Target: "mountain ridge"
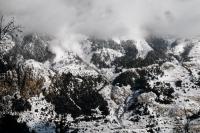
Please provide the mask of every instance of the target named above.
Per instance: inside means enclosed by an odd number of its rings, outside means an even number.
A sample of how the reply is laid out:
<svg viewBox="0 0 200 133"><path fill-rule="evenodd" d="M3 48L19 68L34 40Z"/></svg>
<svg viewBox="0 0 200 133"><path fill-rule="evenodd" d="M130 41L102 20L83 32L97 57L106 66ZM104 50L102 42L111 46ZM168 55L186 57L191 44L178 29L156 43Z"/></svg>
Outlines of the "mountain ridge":
<svg viewBox="0 0 200 133"><path fill-rule="evenodd" d="M71 132L187 132L198 132L200 120L199 118L200 90L199 81L200 71L199 64L200 56L198 52L200 44L198 39L180 39L160 38L152 37L145 40L122 40L120 43L113 40L89 39L80 44L83 50L82 56L72 51L66 49L64 55L58 60L54 60L56 55L49 50L50 38L41 36L37 34L32 34L23 37L21 42L8 37L0 42L1 53L0 72L1 78L0 82L1 110L0 117L3 119L7 115L14 116L18 116L17 121L26 124L30 132ZM7 130L0 125L0 129Z"/></svg>

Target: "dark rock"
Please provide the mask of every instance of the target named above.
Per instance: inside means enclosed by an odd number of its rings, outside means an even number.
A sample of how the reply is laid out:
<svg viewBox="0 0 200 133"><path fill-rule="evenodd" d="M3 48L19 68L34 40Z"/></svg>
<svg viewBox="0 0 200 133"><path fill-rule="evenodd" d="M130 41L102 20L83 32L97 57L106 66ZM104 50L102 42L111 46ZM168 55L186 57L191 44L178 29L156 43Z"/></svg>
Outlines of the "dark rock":
<svg viewBox="0 0 200 133"><path fill-rule="evenodd" d="M31 104L27 101L21 98L19 99L13 99L12 104L12 110L15 111L20 112L24 111L31 110Z"/></svg>
<svg viewBox="0 0 200 133"><path fill-rule="evenodd" d="M182 82L183 81L179 80L175 82L176 87L181 87L182 86Z"/></svg>
<svg viewBox="0 0 200 133"><path fill-rule="evenodd" d="M0 132L3 133L30 133L29 129L25 123L19 123L17 122L17 118L14 116L8 115L6 115L1 118L0 119Z"/></svg>
<svg viewBox="0 0 200 133"><path fill-rule="evenodd" d="M60 114L70 113L74 117L76 117L82 115L82 114L87 115L92 115L92 109L99 107L99 110L103 112L101 113L104 115L108 115L108 112L107 103L101 95L93 88L97 87L98 83L102 83L102 80L104 83L104 81L101 77L93 78L95 77L85 76L84 77L78 76L74 76L70 73L66 74L62 74L61 77L57 77L56 79L57 79L55 83L53 85L52 92L48 93L46 97L47 100L55 105L55 111ZM82 81L81 83L76 79L81 79ZM59 90L55 92L56 88L59 88Z"/></svg>

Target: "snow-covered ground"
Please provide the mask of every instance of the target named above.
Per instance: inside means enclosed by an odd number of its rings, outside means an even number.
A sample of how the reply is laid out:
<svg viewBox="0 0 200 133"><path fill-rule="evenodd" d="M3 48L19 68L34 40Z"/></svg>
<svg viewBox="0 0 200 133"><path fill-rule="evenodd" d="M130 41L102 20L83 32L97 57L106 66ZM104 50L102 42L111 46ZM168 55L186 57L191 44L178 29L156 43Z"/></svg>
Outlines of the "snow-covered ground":
<svg viewBox="0 0 200 133"><path fill-rule="evenodd" d="M23 98L31 104L31 109L20 112L11 112L12 115L19 115L18 122L25 122L30 129L38 133L55 133L57 126L55 122L65 118L66 132L106 132L135 132L139 133L154 132L164 133L181 132L185 130L182 128L189 124L192 133L200 126L199 117L195 119L190 119L190 123L187 122L190 116L197 114L200 110L200 88L199 83L200 77L200 44L197 39L189 40L183 39L179 39L173 47L170 44L165 55L170 58L163 59L163 63L158 64L154 63L147 66L142 66L138 68L127 68L123 66L117 66L113 62L124 56L123 46L117 41L118 48L108 47L104 47L91 51L91 44L87 39L86 46L83 44L83 57L71 51L66 50L59 59L49 60L42 62L37 61L33 59L26 59L22 58L17 62L16 66L20 68L23 73L30 70L32 79L44 79L42 90L39 95ZM62 114L55 111L56 103L46 100L45 95L49 94L49 89L54 92L53 95L66 96L61 94L67 92L70 102L66 100L58 106L72 105L76 105L77 110L82 108L78 105L83 102L78 100L86 95L78 94L80 90L83 94L87 94L84 102L91 103L96 102L94 97L92 100L87 97L93 97L90 95L101 96L105 100L108 110L108 115L103 115L102 107L90 108L90 111L95 113L73 117L73 114ZM138 51L137 58L145 59L148 53L155 51L145 40L136 40L135 44ZM2 43L9 44L9 48L1 45L5 53L14 48L14 42L7 40ZM97 64L91 61L94 54L99 56L98 60L106 64L105 67L101 67ZM60 78L59 75L72 73L68 79L55 79L56 76ZM188 52L187 60L182 59L187 46L191 46ZM82 83L85 77L90 85ZM90 86L95 93L87 92ZM68 85L68 81L71 86L70 91ZM62 92L58 92L64 88L66 90ZM63 80L64 82L55 81L53 80ZM173 57L167 55L172 53ZM177 55L180 59L175 58ZM71 78L74 80L67 81ZM74 88L82 86L82 88ZM124 72L127 75L123 76ZM78 92L74 93L75 89ZM183 130L178 131L179 128ZM20 92L20 88L17 90Z"/></svg>

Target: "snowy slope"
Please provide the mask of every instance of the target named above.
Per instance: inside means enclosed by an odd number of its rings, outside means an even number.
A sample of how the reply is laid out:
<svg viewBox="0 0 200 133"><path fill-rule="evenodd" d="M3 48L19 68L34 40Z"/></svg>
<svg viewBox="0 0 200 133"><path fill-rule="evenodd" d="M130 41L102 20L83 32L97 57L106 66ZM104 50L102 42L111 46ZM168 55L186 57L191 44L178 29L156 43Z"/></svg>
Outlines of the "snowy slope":
<svg viewBox="0 0 200 133"><path fill-rule="evenodd" d="M83 50L83 55L81 56L72 51L66 50L58 60L55 55L48 50L48 40L36 34L25 36L19 47L10 37L0 42L1 51L0 96L0 107L2 108L0 122L1 122L5 115L17 116L16 120L19 124L24 122L30 131L34 131L38 133L71 132L138 132L154 132L169 133L176 132L181 133L186 131L191 132L199 132L200 118L200 63L200 44L198 39L181 39L159 38L153 38L146 40L122 40L118 41L95 39L93 38L86 40L80 44ZM0 129L6 130L0 123ZM22 46L24 50L21 50Z"/></svg>

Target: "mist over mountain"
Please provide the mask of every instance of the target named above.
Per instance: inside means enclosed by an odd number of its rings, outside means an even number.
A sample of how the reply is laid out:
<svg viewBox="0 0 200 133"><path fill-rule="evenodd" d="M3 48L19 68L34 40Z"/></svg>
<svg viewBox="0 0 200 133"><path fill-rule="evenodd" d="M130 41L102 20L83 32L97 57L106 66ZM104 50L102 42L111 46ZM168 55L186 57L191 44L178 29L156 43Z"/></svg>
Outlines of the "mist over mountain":
<svg viewBox="0 0 200 133"><path fill-rule="evenodd" d="M54 35L60 32L64 32L66 34L80 34L86 36L91 36L109 38L117 37L118 38L123 37L134 38L135 36L142 37L149 34L168 35L187 36L194 36L199 35L199 25L200 20L199 18L200 10L198 6L200 3L198 0L169 0L165 1L159 0L127 0L123 1L119 0L83 0L85 1L77 0L42 0L44 1L38 0L5 0L7 1L0 0L0 10L1 14L11 17L15 17L18 23L24 26L24 30L27 32L34 32L32 31L41 32L51 33Z"/></svg>
<svg viewBox="0 0 200 133"><path fill-rule="evenodd" d="M0 133L11 133L15 132L24 133L116 133L196 133L200 132L200 40L199 36L200 26L200 16L199 0L77 0L0 0Z"/></svg>
<svg viewBox="0 0 200 133"><path fill-rule="evenodd" d="M23 30L26 34L34 32L48 34L55 37L53 42L57 41L57 43L51 43L50 48L59 57L62 52L63 54L63 49L68 49L72 50L78 54L82 54L82 50L80 48L80 42L92 37L102 39L115 39L119 40L136 39L145 39L151 36L157 36L161 37L166 36L170 36L176 38L190 38L199 36L199 24L200 20L199 18L200 10L198 6L200 2L197 0L188 1L184 0L169 0L165 1L155 0L127 0L123 1L119 0L83 0L85 1L77 0L72 1L70 0L27 0L5 0L7 1L0 0L0 13L8 18L14 17L17 23L23 26Z"/></svg>

